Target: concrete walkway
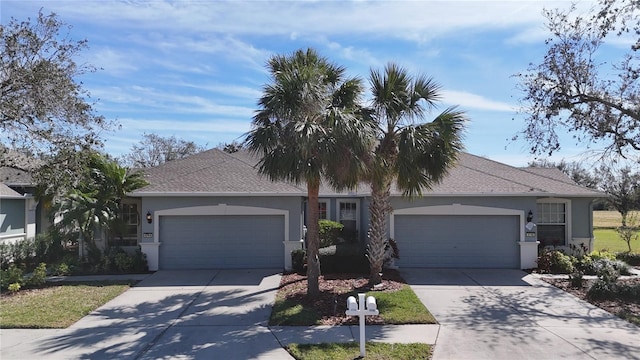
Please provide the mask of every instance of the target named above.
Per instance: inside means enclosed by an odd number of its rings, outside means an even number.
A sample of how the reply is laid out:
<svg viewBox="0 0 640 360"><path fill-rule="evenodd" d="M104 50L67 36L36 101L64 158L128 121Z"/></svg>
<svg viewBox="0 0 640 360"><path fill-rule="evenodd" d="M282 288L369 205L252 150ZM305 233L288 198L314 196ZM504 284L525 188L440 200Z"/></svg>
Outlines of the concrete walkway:
<svg viewBox="0 0 640 360"><path fill-rule="evenodd" d="M161 271L149 276L135 286L66 329L38 330L0 329L0 359L160 359L292 359L282 346L293 343L350 342L359 338L358 326L268 327L268 320L280 278L277 270L206 270L200 271ZM367 337L369 341L434 343L438 332L438 325L413 325L409 326L367 326Z"/></svg>
<svg viewBox="0 0 640 360"><path fill-rule="evenodd" d="M438 320L441 326L436 342L433 360L450 359L640 359L640 328L616 317L537 278L519 270L451 269L402 269L401 273L421 300Z"/></svg>
<svg viewBox="0 0 640 360"><path fill-rule="evenodd" d="M293 343L349 342L358 340L358 326L268 327L268 319L280 278L277 270L206 270L200 271L161 271L145 277L139 284L66 329L40 330L0 329L0 355L1 359L231 359L292 359L282 346ZM618 318L521 271L506 270L402 269L402 274L420 298L439 321L440 325L367 326L367 341L435 343L434 359L640 359L640 328Z"/></svg>

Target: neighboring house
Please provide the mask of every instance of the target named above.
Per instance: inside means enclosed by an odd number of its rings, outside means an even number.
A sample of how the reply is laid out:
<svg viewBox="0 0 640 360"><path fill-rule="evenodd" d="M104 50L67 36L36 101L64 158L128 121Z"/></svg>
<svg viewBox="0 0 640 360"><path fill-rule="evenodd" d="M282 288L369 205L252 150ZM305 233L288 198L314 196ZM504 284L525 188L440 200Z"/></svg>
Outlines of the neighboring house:
<svg viewBox="0 0 640 360"><path fill-rule="evenodd" d="M572 244L583 244L591 249L593 240L592 205L603 194L577 185L557 169L517 168L462 152L457 164L443 181L425 193L423 198L408 199L392 188L393 214L389 217L390 238L396 239L400 254L398 265L408 267L534 268L539 241L548 246L566 247ZM258 173L255 167L256 159L245 152L230 154L214 149L146 170L146 180L151 184L130 194L131 213L140 215L132 218L132 236L135 232L152 270L165 269L291 267L290 251L301 246L305 219L306 187L283 182L273 182ZM342 222L354 238L364 244L369 223L368 208L370 202L369 187L364 185L351 192L336 192L323 186L320 191L320 217Z"/></svg>
<svg viewBox="0 0 640 360"><path fill-rule="evenodd" d="M0 243L7 243L35 237L36 233L36 209L37 203L31 194L22 194L14 190L7 185L0 182Z"/></svg>

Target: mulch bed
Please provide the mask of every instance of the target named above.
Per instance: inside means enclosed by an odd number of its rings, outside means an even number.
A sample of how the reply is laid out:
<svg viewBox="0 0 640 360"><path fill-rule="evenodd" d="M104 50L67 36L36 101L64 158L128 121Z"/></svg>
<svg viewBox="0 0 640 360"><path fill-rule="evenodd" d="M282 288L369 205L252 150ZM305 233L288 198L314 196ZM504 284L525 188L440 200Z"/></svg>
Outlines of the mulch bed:
<svg viewBox="0 0 640 360"><path fill-rule="evenodd" d="M282 275L279 292L283 293L286 297L316 310L321 317L320 325L352 325L357 324L357 318L345 315L347 297L373 290L387 292L392 292L401 289L406 283L397 271L385 270L382 284L373 289L368 286L368 276L361 274L328 274L321 276L319 280L320 294L317 299L310 299L306 296L307 288L307 276L295 273ZM367 324L384 324L383 319L379 316L367 316Z"/></svg>
<svg viewBox="0 0 640 360"><path fill-rule="evenodd" d="M595 281L594 279L584 280L581 288L572 287L568 279L548 278L543 278L543 280L565 291L570 293L579 298L599 307L604 310L616 315L622 313L632 314L636 316L640 317L640 302L634 302L616 299L602 300L596 300L587 298L587 292L590 287ZM618 280L618 284L640 285L640 278Z"/></svg>

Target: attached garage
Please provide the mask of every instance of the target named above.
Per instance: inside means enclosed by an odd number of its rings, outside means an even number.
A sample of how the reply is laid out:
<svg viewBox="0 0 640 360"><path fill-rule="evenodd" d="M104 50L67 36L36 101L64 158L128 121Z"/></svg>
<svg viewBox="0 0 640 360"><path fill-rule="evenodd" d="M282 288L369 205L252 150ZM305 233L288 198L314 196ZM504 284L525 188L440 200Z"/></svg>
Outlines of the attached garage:
<svg viewBox="0 0 640 360"><path fill-rule="evenodd" d="M213 269L236 268L282 268L284 264L284 247L283 242L287 235L286 230L288 226L288 213L282 210L236 206L217 205L219 206L185 208L156 211L156 218L159 248L159 269Z"/></svg>
<svg viewBox="0 0 640 360"><path fill-rule="evenodd" d="M520 247L519 243L522 239L523 212L518 210L456 205L402 209L394 212L391 223L391 235L397 242L400 252L399 265L403 267L460 268L520 268Z"/></svg>

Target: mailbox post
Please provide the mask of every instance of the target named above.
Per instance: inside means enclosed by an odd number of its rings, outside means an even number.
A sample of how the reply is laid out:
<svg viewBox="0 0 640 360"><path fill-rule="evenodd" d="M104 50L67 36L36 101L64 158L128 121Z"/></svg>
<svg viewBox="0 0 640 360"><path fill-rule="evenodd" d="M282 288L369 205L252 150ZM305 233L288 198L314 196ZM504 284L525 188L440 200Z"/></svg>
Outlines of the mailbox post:
<svg viewBox="0 0 640 360"><path fill-rule="evenodd" d="M365 299L365 294L357 294L359 299L357 303L355 297L351 296L347 299L347 306L346 315L351 316L359 316L360 354L361 358L365 356L365 346L366 342L365 337L365 315L378 315L379 313L376 301L374 297L370 296Z"/></svg>

